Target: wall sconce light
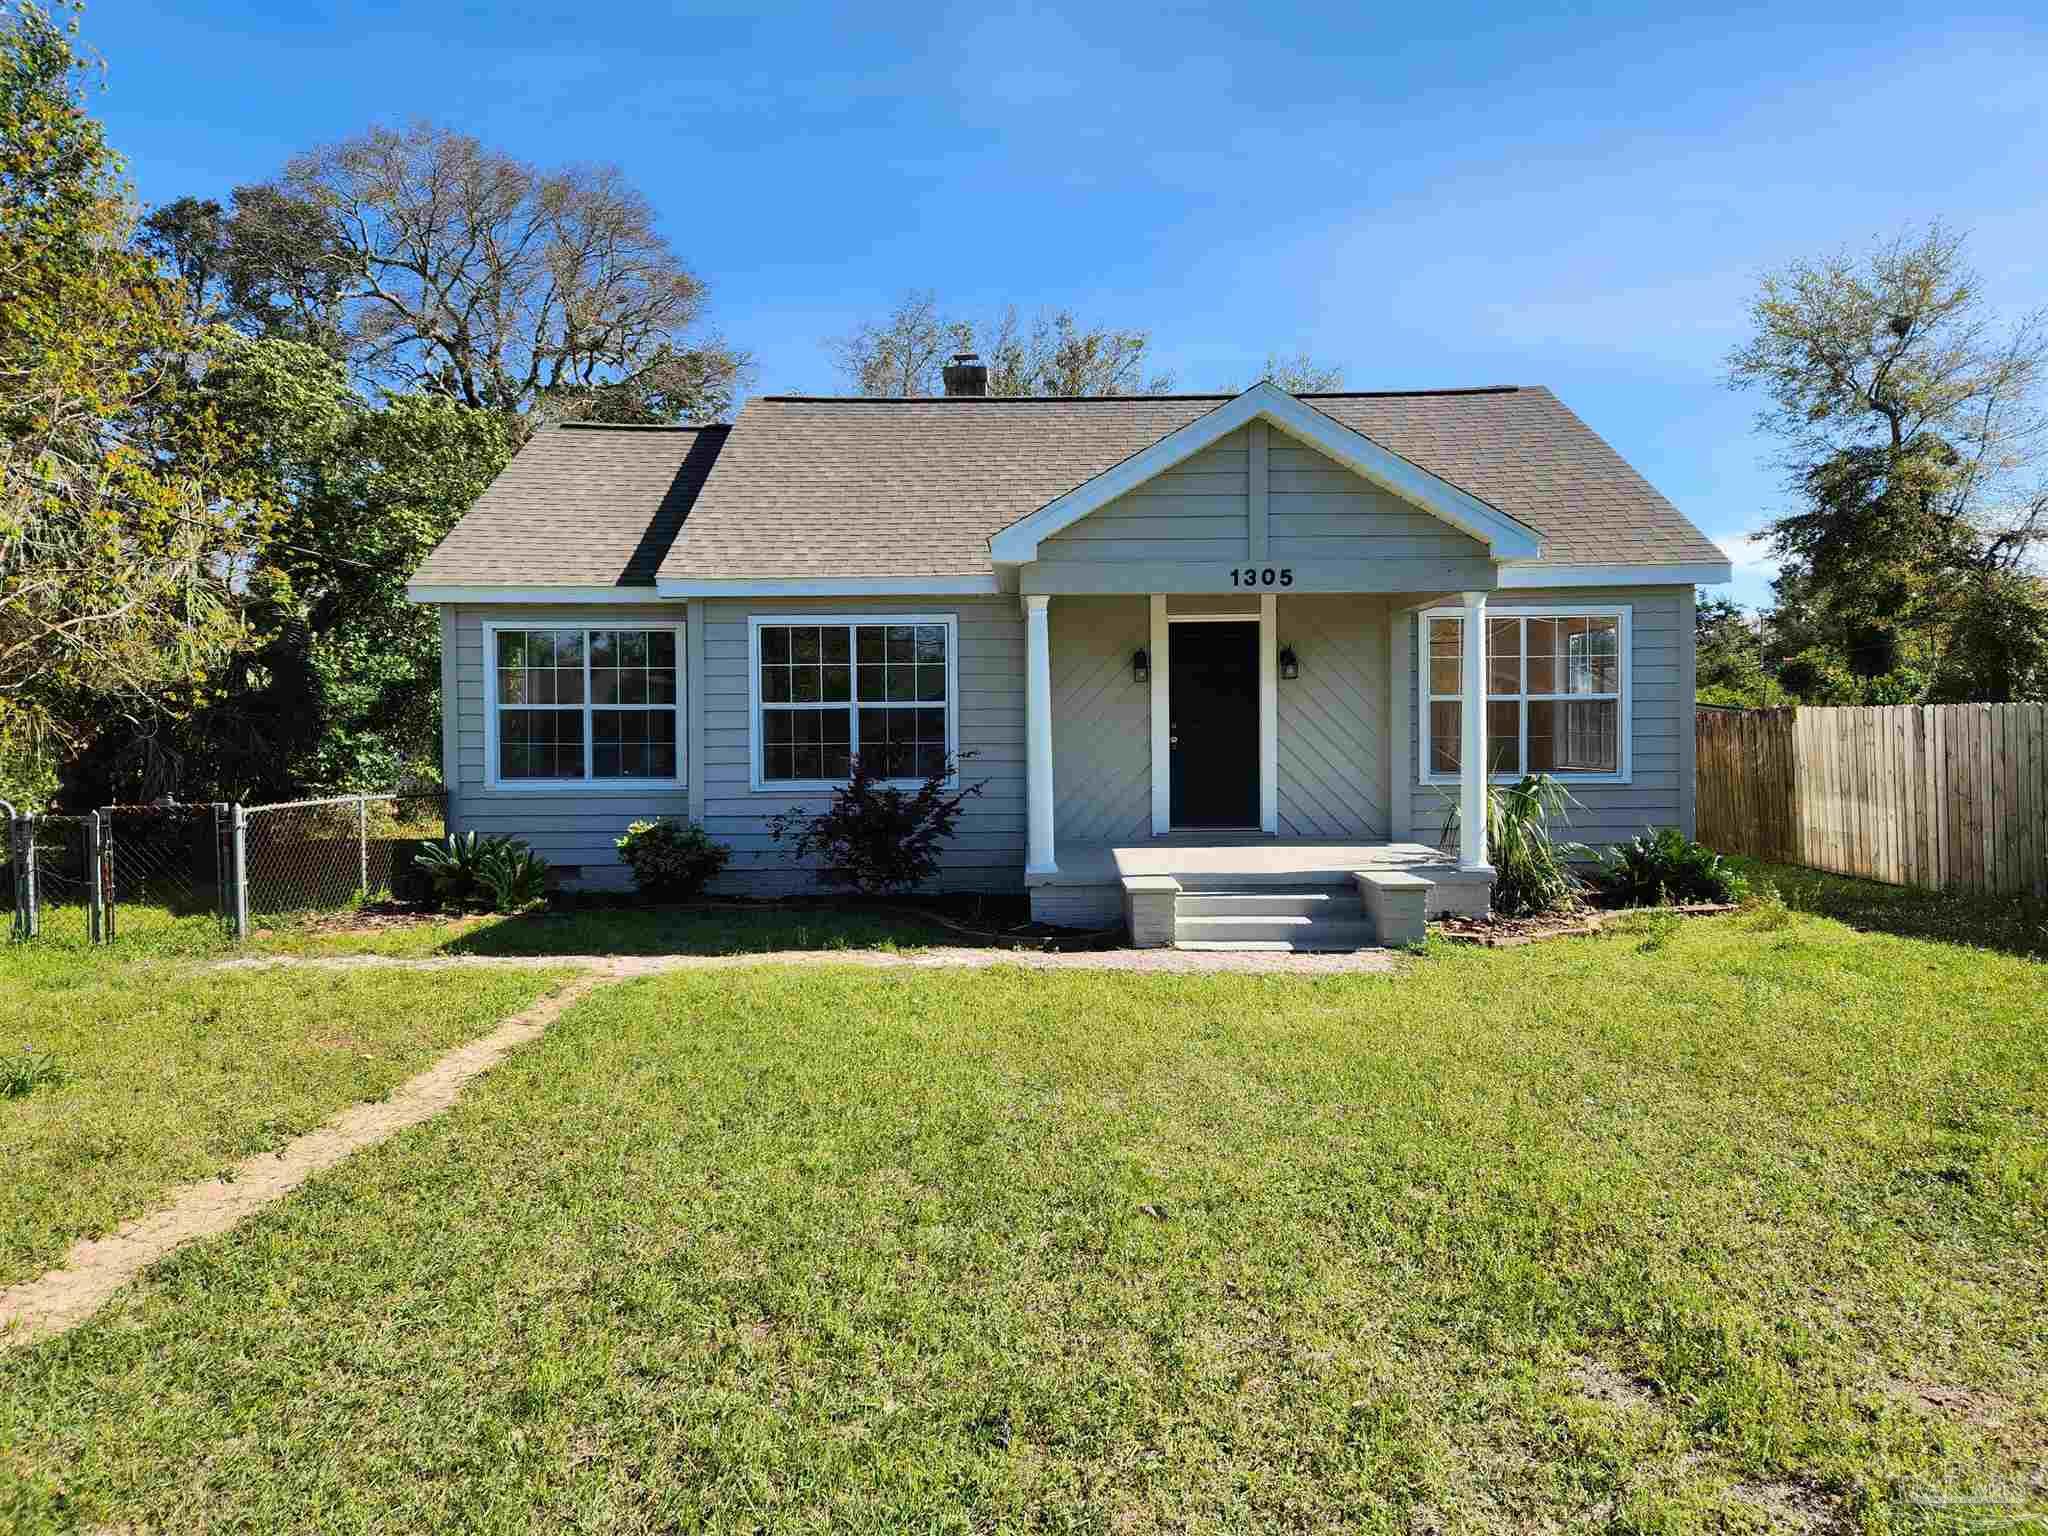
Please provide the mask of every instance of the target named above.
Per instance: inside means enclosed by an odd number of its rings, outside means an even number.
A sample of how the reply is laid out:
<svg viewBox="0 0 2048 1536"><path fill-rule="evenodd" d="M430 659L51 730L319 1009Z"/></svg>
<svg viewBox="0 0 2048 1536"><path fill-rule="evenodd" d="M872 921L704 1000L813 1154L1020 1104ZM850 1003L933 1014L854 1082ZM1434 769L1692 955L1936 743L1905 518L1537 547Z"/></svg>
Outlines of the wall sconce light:
<svg viewBox="0 0 2048 1536"><path fill-rule="evenodd" d="M1299 660L1291 646L1281 646L1277 658L1280 679L1294 680L1299 677Z"/></svg>
<svg viewBox="0 0 2048 1536"><path fill-rule="evenodd" d="M1149 658L1146 649L1140 648L1133 655L1131 665L1134 682L1141 685L1149 681Z"/></svg>

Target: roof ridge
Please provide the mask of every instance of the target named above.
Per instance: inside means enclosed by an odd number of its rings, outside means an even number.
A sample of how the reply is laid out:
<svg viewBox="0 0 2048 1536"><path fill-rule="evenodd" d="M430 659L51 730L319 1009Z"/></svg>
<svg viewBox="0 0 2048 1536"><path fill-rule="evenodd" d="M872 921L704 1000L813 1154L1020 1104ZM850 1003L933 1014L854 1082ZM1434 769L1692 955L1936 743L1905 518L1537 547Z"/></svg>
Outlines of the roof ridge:
<svg viewBox="0 0 2048 1536"><path fill-rule="evenodd" d="M1102 404L1232 400L1243 391L1231 392L1107 395L1001 396L869 396L778 394L756 396L753 400L766 403L815 403L873 405L904 404L1013 405L1044 403L1085 403ZM1475 386L1386 390L1306 391L1294 396L1300 399L1346 399L1436 397L1517 393L1541 386L1511 385Z"/></svg>
<svg viewBox="0 0 2048 1536"><path fill-rule="evenodd" d="M558 422L553 425L561 429L604 431L647 432L682 432L729 431L732 424L720 422L708 423L618 423L584 420Z"/></svg>

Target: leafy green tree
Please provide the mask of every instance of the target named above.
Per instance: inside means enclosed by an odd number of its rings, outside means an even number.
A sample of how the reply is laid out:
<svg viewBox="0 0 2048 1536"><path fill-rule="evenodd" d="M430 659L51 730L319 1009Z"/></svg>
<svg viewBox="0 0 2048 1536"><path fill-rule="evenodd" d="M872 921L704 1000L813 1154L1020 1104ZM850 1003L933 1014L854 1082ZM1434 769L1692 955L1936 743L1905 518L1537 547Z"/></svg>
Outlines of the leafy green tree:
<svg viewBox="0 0 2048 1536"><path fill-rule="evenodd" d="M1762 626L1735 602L1721 597L1701 597L1696 606L1697 697L1700 703L1749 708L1766 707L1788 702L1784 692L1764 666Z"/></svg>
<svg viewBox="0 0 2048 1536"><path fill-rule="evenodd" d="M118 159L86 108L76 17L20 0L0 7L0 434L0 754L9 782L46 783L50 762L79 744L81 696L106 701L100 714L141 720L194 695L207 675L246 637L243 605L232 575L266 519L262 501L231 473L216 426L201 412L185 418L183 451L170 461L155 438L156 406L179 393L193 333L181 283L130 246L137 214Z"/></svg>
<svg viewBox="0 0 2048 1536"><path fill-rule="evenodd" d="M1787 568L1777 594L1787 629L1801 632L1804 662L1780 680L1834 690L1845 676L1866 694L1999 701L2048 694L2048 599L2034 561L2048 529L2048 423L2040 407L2048 334L2038 313L2001 328L1990 315L1961 238L1935 225L1923 233L1765 275L1751 309L1754 336L1730 356L1731 383L1764 393L1758 425L1777 439L1795 507L1769 524L1770 539Z"/></svg>
<svg viewBox="0 0 2048 1536"><path fill-rule="evenodd" d="M181 414L220 423L238 447L235 473L263 489L278 511L245 569L250 641L212 681L203 703L175 725L99 754L85 772L113 792L136 795L173 787L181 796L270 797L308 788L366 789L439 776L439 616L405 600L404 581L508 461L518 428L500 412L475 409L431 393L364 401L349 385L345 367L319 346L277 337L253 340L218 327L208 334L208 361Z"/></svg>

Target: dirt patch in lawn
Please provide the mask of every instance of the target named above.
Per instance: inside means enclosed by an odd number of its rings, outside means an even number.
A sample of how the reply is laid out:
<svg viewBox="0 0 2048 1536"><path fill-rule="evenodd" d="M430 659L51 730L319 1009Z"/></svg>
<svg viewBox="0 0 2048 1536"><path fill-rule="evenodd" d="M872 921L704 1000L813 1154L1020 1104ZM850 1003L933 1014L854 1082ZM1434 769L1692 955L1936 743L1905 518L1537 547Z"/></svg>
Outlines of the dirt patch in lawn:
<svg viewBox="0 0 2048 1536"><path fill-rule="evenodd" d="M1646 1406L1653 1402L1657 1394L1654 1386L1644 1378L1627 1373L1597 1360L1580 1360L1567 1373L1581 1393L1592 1400L1614 1408L1632 1408Z"/></svg>
<svg viewBox="0 0 2048 1536"><path fill-rule="evenodd" d="M1983 1428L1998 1428L2008 1421L2014 1410L2010 1402L1994 1393L1932 1382L1894 1378L1886 1382L1886 1388L1891 1395L1925 1412Z"/></svg>
<svg viewBox="0 0 2048 1536"><path fill-rule="evenodd" d="M1735 1484L1730 1491L1735 1498L1765 1514L1775 1529L1803 1533L1809 1536L1851 1529L1845 1512L1834 1498L1818 1484L1807 1478L1792 1477Z"/></svg>

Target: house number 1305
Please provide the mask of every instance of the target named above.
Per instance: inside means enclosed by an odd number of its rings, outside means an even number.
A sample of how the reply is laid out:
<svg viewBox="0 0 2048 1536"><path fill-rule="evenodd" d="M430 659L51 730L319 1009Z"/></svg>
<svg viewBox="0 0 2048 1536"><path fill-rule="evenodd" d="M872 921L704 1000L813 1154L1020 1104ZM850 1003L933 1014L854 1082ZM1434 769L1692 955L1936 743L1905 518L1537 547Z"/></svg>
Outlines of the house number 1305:
<svg viewBox="0 0 2048 1536"><path fill-rule="evenodd" d="M1260 587L1291 587L1295 581L1292 568L1284 568L1247 566L1242 568L1233 568L1231 572L1232 585L1239 588Z"/></svg>

